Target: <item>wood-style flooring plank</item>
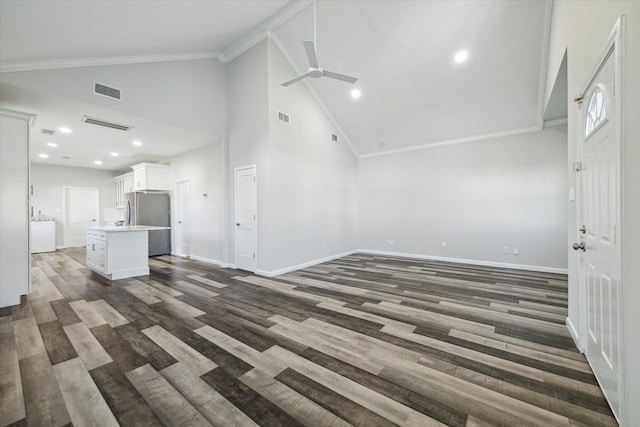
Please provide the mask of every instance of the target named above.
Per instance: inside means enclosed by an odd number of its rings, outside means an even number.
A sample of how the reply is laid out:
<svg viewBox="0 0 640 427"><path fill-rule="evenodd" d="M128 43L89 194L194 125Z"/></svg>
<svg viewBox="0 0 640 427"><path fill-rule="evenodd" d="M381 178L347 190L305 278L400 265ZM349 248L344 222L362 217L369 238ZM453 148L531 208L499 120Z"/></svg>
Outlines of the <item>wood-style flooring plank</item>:
<svg viewBox="0 0 640 427"><path fill-rule="evenodd" d="M69 415L56 377L46 352L44 351L20 360L20 367L26 410L26 421L28 425L39 426L62 426L72 422Z"/></svg>
<svg viewBox="0 0 640 427"><path fill-rule="evenodd" d="M0 392L0 424L7 425L17 422L25 418L26 414L23 393L23 387L19 365L19 360L14 331L14 326L11 317L0 318Z"/></svg>
<svg viewBox="0 0 640 427"><path fill-rule="evenodd" d="M209 426L210 424L193 406L154 369L147 364L126 373L127 378L144 398L158 416L167 423L174 426Z"/></svg>
<svg viewBox="0 0 640 427"><path fill-rule="evenodd" d="M54 371L67 408L71 419L74 425L84 425L119 426L117 420L110 409L92 378L79 358L73 358L53 366Z"/></svg>

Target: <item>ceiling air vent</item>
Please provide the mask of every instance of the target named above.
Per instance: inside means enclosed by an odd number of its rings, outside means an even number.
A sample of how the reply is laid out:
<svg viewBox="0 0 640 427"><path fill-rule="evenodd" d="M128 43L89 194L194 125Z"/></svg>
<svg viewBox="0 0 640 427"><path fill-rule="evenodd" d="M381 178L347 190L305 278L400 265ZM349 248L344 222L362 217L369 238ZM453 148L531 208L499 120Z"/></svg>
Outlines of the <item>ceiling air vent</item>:
<svg viewBox="0 0 640 427"><path fill-rule="evenodd" d="M338 143L339 141L338 135L334 134L332 134L332 141Z"/></svg>
<svg viewBox="0 0 640 427"><path fill-rule="evenodd" d="M290 115L286 114L282 112L278 112L278 119L288 124L290 124Z"/></svg>
<svg viewBox="0 0 640 427"><path fill-rule="evenodd" d="M52 136L55 132L54 130L46 129L41 129L42 134L49 136Z"/></svg>
<svg viewBox="0 0 640 427"><path fill-rule="evenodd" d="M82 122L86 123L110 128L124 131L128 131L134 127L130 126L103 120L87 116L84 116Z"/></svg>
<svg viewBox="0 0 640 427"><path fill-rule="evenodd" d="M102 84L94 81L94 94L107 97L113 99L121 101L122 99L122 93L120 89L115 88L108 86Z"/></svg>

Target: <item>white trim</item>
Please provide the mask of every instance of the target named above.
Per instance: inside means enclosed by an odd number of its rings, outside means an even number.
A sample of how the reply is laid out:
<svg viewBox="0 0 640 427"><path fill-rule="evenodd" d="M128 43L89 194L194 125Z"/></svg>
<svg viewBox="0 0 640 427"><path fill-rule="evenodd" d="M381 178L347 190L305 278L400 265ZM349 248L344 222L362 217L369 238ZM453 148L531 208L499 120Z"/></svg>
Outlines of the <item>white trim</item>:
<svg viewBox="0 0 640 427"><path fill-rule="evenodd" d="M171 231L170 235L171 235L172 250L171 252L177 256L184 257L191 257L190 253L185 255L177 253L178 244L177 239L176 225L177 215L178 206L180 202L181 194L178 189L180 184L185 182L189 182L189 191L191 192L191 177L185 177L187 178L175 179L173 185L174 203L171 203ZM191 215L191 197L189 200L189 212ZM191 233L189 233L189 242L191 242ZM189 252L191 252L191 244L189 244Z"/></svg>
<svg viewBox="0 0 640 427"><path fill-rule="evenodd" d="M367 254L389 256L420 259L458 263L474 265L523 270L559 274L567 274L569 269L541 266L506 263L468 259L433 256L428 255L398 252L393 252L374 250L369 250L361 249L356 252Z"/></svg>
<svg viewBox="0 0 640 427"><path fill-rule="evenodd" d="M568 122L568 118L564 117L566 118L555 119L546 121L544 121L544 126L542 127L546 128L560 125L569 123Z"/></svg>
<svg viewBox="0 0 640 427"><path fill-rule="evenodd" d="M256 270L255 274L268 277L272 277L276 276L297 270L309 267L343 257L351 255L361 251L353 250L342 253L333 255L323 258L280 269L272 271L260 270Z"/></svg>
<svg viewBox="0 0 640 427"><path fill-rule="evenodd" d="M474 265L532 271L559 274L567 274L569 270L561 268L504 263L487 261L465 259L434 256L419 254L360 249L357 249L333 255L327 257L272 271L262 270L256 270L255 274L268 277L272 277L298 270L309 267L343 257L359 253L375 255L409 258L438 261L450 262ZM231 265L227 265L232 268Z"/></svg>
<svg viewBox="0 0 640 427"><path fill-rule="evenodd" d="M464 143L480 141L491 139L540 131L541 130L538 126L529 127L475 136L443 141L439 142L427 143L403 148L384 151L360 155L359 159L383 156L396 154L433 148Z"/></svg>
<svg viewBox="0 0 640 427"><path fill-rule="evenodd" d="M226 64L230 62L250 49L269 36L269 33L288 21L307 7L313 3L309 0L302 1L292 1L268 18L260 23L242 37L226 48L218 57L219 61Z"/></svg>
<svg viewBox="0 0 640 427"><path fill-rule="evenodd" d="M117 57L102 57L92 58L64 59L33 61L11 62L3 63L0 67L0 73L7 72L12 72L74 68L100 66L134 64L197 60L212 59L218 59L221 54L216 52L198 52L194 53L161 55L148 55Z"/></svg>
<svg viewBox="0 0 640 427"><path fill-rule="evenodd" d="M356 158L360 158L360 156L351 142L349 138L329 109L317 93L313 88L308 79L301 81L307 88L309 92L323 111L327 117L347 144ZM268 36L278 48L296 74L299 75L303 72L298 68L293 59L280 40L275 34L269 32Z"/></svg>
<svg viewBox="0 0 640 427"><path fill-rule="evenodd" d="M570 318L567 315L565 323L568 330L575 344L577 349L582 353L584 353L584 348L581 348L581 345L578 332L576 328Z"/></svg>
<svg viewBox="0 0 640 427"><path fill-rule="evenodd" d="M234 204L234 214L233 223L236 223L237 211L237 177L238 171L249 169L254 169L254 181L256 186L255 191L255 257L254 255L255 260L256 272L258 268L259 256L258 247L259 249L258 226L259 215L258 208L258 186L257 179L258 181L257 164L253 164L249 165L245 165L234 168L234 186L233 190ZM237 226L233 226L234 234L234 251L233 258L235 262L237 262L238 244L238 231ZM254 273L255 271L246 270Z"/></svg>
<svg viewBox="0 0 640 427"><path fill-rule="evenodd" d="M188 258L192 260L203 262L208 264L212 264L217 265L221 267L225 267L225 265L222 261L203 257L198 256L194 255L190 255Z"/></svg>
<svg viewBox="0 0 640 427"><path fill-rule="evenodd" d="M538 92L538 106L536 114L536 124L541 130L544 125L544 116L545 102L544 104L545 97L546 77L548 62L548 55L550 40L552 8L553 2L550 0L546 0L544 21L543 26L543 33L541 51L542 49L541 55Z"/></svg>
<svg viewBox="0 0 640 427"><path fill-rule="evenodd" d="M20 119L28 122L29 127L33 127L35 124L37 118L36 114L27 113L13 110L5 109L0 109L0 115L7 117Z"/></svg>

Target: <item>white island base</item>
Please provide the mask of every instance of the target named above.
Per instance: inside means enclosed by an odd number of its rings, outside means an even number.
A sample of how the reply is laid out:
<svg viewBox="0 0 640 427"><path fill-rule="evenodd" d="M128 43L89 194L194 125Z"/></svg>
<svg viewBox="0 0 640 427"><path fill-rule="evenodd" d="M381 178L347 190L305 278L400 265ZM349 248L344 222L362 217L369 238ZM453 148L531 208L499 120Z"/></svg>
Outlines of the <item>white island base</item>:
<svg viewBox="0 0 640 427"><path fill-rule="evenodd" d="M134 226L119 226L117 227L93 227L87 229L87 266L94 271L111 280L115 280L149 274L148 255L148 230L168 229L168 227Z"/></svg>

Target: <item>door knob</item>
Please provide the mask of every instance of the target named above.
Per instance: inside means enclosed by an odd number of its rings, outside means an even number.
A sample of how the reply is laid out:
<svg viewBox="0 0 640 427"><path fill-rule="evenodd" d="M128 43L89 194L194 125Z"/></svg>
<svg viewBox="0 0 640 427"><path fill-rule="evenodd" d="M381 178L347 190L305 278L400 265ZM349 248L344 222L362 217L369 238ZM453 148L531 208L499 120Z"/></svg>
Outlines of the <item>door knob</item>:
<svg viewBox="0 0 640 427"><path fill-rule="evenodd" d="M178 221L178 224L181 224L182 222L183 221Z"/></svg>
<svg viewBox="0 0 640 427"><path fill-rule="evenodd" d="M585 243L583 242L579 243L575 243L572 245L573 249L577 251L578 250L586 251L585 247Z"/></svg>
<svg viewBox="0 0 640 427"><path fill-rule="evenodd" d="M240 223L236 223L236 226L240 226Z"/></svg>

